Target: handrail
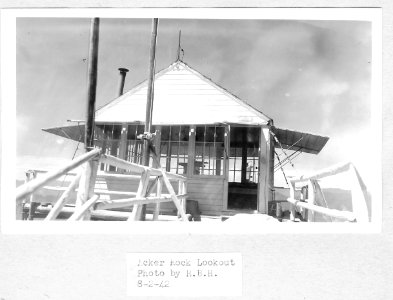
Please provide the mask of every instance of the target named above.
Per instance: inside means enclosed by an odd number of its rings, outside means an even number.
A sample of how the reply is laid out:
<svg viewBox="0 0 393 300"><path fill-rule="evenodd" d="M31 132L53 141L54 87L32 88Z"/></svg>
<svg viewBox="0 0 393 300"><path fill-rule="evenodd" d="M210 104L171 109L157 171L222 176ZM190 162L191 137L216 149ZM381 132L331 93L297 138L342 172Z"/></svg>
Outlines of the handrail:
<svg viewBox="0 0 393 300"><path fill-rule="evenodd" d="M329 168L327 168L308 176L302 176L298 178L294 178L290 180L290 196L287 200L291 205L291 213L290 217L292 221L295 219L295 207L297 206L329 216L349 220L347 221L365 222L369 222L368 211L366 201L366 195L367 193L364 185L353 163L349 162L345 162L336 165ZM321 194L322 192L317 180L330 176L336 175L347 171L351 177L351 188L353 212L344 211L340 211L315 205L315 197L317 192ZM309 196L308 198L309 202L303 202L295 199L295 184L307 181L308 183L308 192ZM312 217L308 219L312 221Z"/></svg>
<svg viewBox="0 0 393 300"><path fill-rule="evenodd" d="M187 178L181 175L163 171L164 170L160 169L144 166L134 163L129 162L113 156L105 154L102 154L100 160L104 163L120 168L130 171L136 172L141 174L149 169L151 177L152 176L162 176L163 173L166 173L167 177L172 180L181 180L186 182Z"/></svg>
<svg viewBox="0 0 393 300"><path fill-rule="evenodd" d="M78 197L82 187L82 193L88 193L90 199L86 199L77 205L74 213L69 220L80 220L85 217L89 218L86 214L90 215L92 207L98 208L121 207L135 205L132 214L127 220L137 220L140 216L136 214L138 205L152 203L156 205L156 211L159 210L159 202L173 201L183 221L189 221L185 213L186 184L187 178L183 176L165 171L165 170L136 164L108 155L101 154L102 150L98 148L82 155L58 169L47 173L41 177L32 180L17 188L16 199L18 203L23 199L32 194L40 188L54 189L46 186L50 182L64 175L67 175L69 171L86 163L94 163L96 167L93 167L91 173L87 172L83 172L74 177L70 185L65 188L55 186L54 190L64 191L47 216L45 220L54 220L63 209L71 192L76 189L79 182ZM137 193L114 191L102 191L89 187L89 191L85 190L85 183L89 181L95 181L97 176L97 165L99 161L112 165L116 167L139 173L142 175ZM96 204L100 194L110 195L111 194L130 196L136 194L134 198L123 199L107 202L101 202ZM116 174L100 174L104 177L134 178L136 175ZM178 195L174 192L173 188L169 180L175 180L179 182L179 188ZM169 194L161 194L162 183L167 187ZM148 196L155 187L157 187L157 196ZM156 181L148 187L151 177L157 176ZM157 213L153 219L157 221ZM157 186L157 182L161 183Z"/></svg>
<svg viewBox="0 0 393 300"><path fill-rule="evenodd" d="M43 186L54 180L59 177L66 174L69 171L96 157L101 153L101 149L95 149L91 151L80 156L74 160L68 163L62 167L56 170L49 172L45 175L43 177L37 178L21 186L16 189L16 200L19 201L31 194Z"/></svg>
<svg viewBox="0 0 393 300"><path fill-rule="evenodd" d="M328 168L326 168L315 173L307 176L302 176L298 178L294 178L289 181L297 183L310 180L314 180L321 179L325 177L332 176L349 170L349 168L354 165L350 162L346 162L344 163L340 163Z"/></svg>
<svg viewBox="0 0 393 300"><path fill-rule="evenodd" d="M309 210L329 216L336 218L343 219L351 222L355 221L356 217L354 213L347 211L340 211L335 209L331 209L319 206L298 200L290 198L286 200L295 206L301 207Z"/></svg>

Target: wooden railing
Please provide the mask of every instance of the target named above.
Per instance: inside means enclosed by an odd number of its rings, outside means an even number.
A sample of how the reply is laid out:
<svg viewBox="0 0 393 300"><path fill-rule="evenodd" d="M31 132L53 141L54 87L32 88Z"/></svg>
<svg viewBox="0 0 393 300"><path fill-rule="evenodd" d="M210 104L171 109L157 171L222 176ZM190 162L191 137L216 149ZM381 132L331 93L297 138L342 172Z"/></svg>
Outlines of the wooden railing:
<svg viewBox="0 0 393 300"><path fill-rule="evenodd" d="M155 204L153 220L157 220L160 213L160 203L165 202L174 202L179 215L183 221L188 221L185 211L186 205L186 177L180 175L167 172L161 169L143 166L120 159L113 156L102 154L100 149L95 149L88 152L55 171L49 172L37 178L34 178L16 189L16 202L26 201L29 205L30 211L34 206L32 196L35 192L41 188L58 191L62 191L61 197L57 200L46 216L45 220L55 220L62 211L68 211L72 210L72 215L68 220L73 221L90 219L91 214L98 214L106 209L122 208L132 206L133 208L127 219L130 221L143 220L144 214L142 208L144 204ZM139 178L139 185L136 192L114 191L98 190L94 188L97 175L98 163L105 163L130 172L137 175L113 174L107 174L106 176L117 178ZM68 187L49 187L48 184L61 177L77 167L82 167L82 169L72 180ZM64 207L69 201L70 195L77 189L77 197L75 203L75 208ZM107 195L126 196L126 198L113 200L100 200L100 195ZM176 194L171 182L172 181L178 182L178 193ZM162 194L164 185L170 194Z"/></svg>
<svg viewBox="0 0 393 300"><path fill-rule="evenodd" d="M352 163L344 163L321 171L312 175L306 177L302 177L290 180L290 196L287 200L291 205L290 220L295 221L296 207L300 207L308 210L307 219L308 222L313 222L315 218L314 213L317 213L351 222L369 222L368 210L366 201L367 193L363 183L356 169ZM348 176L351 180L352 212L346 211L341 211L316 205L316 197L321 196L323 197L323 193L318 181L319 180L326 177L337 175L346 171ZM298 183L307 183L308 193L307 199L295 199L295 185Z"/></svg>

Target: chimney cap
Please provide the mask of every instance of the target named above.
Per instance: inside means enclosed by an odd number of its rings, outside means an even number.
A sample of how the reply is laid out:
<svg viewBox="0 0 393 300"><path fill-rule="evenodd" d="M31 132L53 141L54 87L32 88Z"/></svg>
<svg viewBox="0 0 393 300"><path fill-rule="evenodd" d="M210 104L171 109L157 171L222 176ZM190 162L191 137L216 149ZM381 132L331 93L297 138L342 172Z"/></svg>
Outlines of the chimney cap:
<svg viewBox="0 0 393 300"><path fill-rule="evenodd" d="M117 69L121 72L124 72L125 73L130 71L126 68L119 68Z"/></svg>

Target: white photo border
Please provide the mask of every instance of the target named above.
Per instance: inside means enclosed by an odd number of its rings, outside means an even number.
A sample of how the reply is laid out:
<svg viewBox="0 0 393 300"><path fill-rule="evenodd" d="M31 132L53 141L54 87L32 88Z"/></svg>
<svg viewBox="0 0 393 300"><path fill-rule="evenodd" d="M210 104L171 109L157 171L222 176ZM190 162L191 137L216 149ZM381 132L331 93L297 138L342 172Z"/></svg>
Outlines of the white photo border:
<svg viewBox="0 0 393 300"><path fill-rule="evenodd" d="M382 8L376 8L101 8L57 8L53 9L1 9L1 136L2 140L1 147L1 232L7 234L64 234L75 233L92 234L186 234L194 233L211 234L309 233L380 233L382 225ZM368 21L372 23L372 71L371 96L372 142L375 146L374 169L369 171L376 175L370 188L373 196L373 221L368 224L336 223L323 224L319 223L293 225L289 223L269 224L268 228L241 228L224 223L215 225L198 223L180 224L176 222L160 222L158 226L152 222L137 222L130 225L126 222L51 222L49 227L47 222L28 222L15 220L15 207L14 203L15 193L16 139L16 132L10 129L16 128L16 19L25 17L34 18L50 17L55 18L90 18L94 17L107 18L178 18L179 15L183 19L242 19L319 20L357 20Z"/></svg>

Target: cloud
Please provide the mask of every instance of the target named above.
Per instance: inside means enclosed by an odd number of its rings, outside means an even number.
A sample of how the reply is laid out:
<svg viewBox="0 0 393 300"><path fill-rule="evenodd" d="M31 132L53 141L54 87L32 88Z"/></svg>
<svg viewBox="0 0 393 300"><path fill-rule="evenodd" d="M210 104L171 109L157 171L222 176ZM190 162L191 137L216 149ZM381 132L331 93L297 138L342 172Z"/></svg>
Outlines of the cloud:
<svg viewBox="0 0 393 300"><path fill-rule="evenodd" d="M332 80L328 81L325 81L317 91L321 96L326 97L334 97L341 96L341 95L349 90L349 86L347 82L339 82Z"/></svg>

